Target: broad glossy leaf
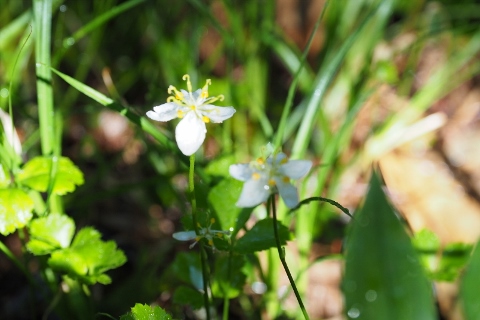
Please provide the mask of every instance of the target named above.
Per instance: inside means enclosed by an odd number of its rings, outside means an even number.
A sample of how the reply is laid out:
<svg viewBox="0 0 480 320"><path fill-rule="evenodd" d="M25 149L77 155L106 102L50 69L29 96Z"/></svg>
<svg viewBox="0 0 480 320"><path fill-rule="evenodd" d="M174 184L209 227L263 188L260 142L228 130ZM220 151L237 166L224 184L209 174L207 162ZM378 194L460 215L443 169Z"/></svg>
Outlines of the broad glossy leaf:
<svg viewBox="0 0 480 320"><path fill-rule="evenodd" d="M200 309L203 305L204 301L203 294L197 290L193 289L192 287L181 286L176 289L174 293L173 298L174 303L182 305L189 305L195 309Z"/></svg>
<svg viewBox="0 0 480 320"><path fill-rule="evenodd" d="M27 244L27 249L35 255L45 255L62 248L66 248L70 245L75 229L75 224L72 219L65 215L54 213L47 216L36 219L30 223L29 228L30 240Z"/></svg>
<svg viewBox="0 0 480 320"><path fill-rule="evenodd" d="M462 279L460 285L460 296L463 308L464 314L466 320L473 320L479 319L480 315L480 305L479 301L480 291L480 242L478 242L473 252Z"/></svg>
<svg viewBox="0 0 480 320"><path fill-rule="evenodd" d="M20 189L16 188L9 188L7 189L0 189L0 234L7 235L13 232L17 229L25 226L29 222L32 217L32 212L34 205L32 200L27 193Z"/></svg>
<svg viewBox="0 0 480 320"><path fill-rule="evenodd" d="M374 320L395 319L404 320L417 319L422 320L437 319L432 297L432 286L427 279L422 268L418 257L404 228L388 202L381 186L379 176L374 172L370 181L370 187L363 207L354 217L347 240L346 263L343 287L346 300L345 308L349 319L361 319Z"/></svg>
<svg viewBox="0 0 480 320"><path fill-rule="evenodd" d="M273 219L267 218L257 222L251 229L247 231L243 237L239 238L235 244L234 250L239 253L247 254L268 249L274 247L276 247L276 243L274 235L273 223ZM290 241L290 233L287 227L283 225L279 222L277 222L278 230L279 231L280 243L284 246L289 239Z"/></svg>
<svg viewBox="0 0 480 320"><path fill-rule="evenodd" d="M71 247L53 252L48 262L51 267L57 270L67 273L73 278L77 278L89 285L98 282L103 284L107 284L111 282L110 278L104 273L109 270L121 266L126 262L126 258L123 252L118 249L114 241L102 241L100 233L91 227L87 227L79 231L73 241Z"/></svg>
<svg viewBox="0 0 480 320"><path fill-rule="evenodd" d="M230 257L226 255L217 256L215 263L215 268L213 273L212 290L213 296L218 297L224 297L226 296L230 299L237 297L243 290L246 280L246 275L241 271L245 263L245 255L234 255Z"/></svg>
<svg viewBox="0 0 480 320"><path fill-rule="evenodd" d="M230 178L222 180L222 181L212 188L208 196L208 199L216 213L222 230L226 230L236 227L236 222L240 213L245 209L237 207L235 204L239 197L243 186L243 182ZM252 212L251 207L247 211Z"/></svg>
<svg viewBox="0 0 480 320"><path fill-rule="evenodd" d="M55 166L52 168L54 157L36 157L25 164L22 171L18 174L17 178L19 182L35 190L42 192L46 192L49 186L50 176ZM63 195L70 192L74 191L77 185L83 184L84 180L82 172L73 164L71 160L65 157L60 157L56 164L55 183L53 184L52 193L59 195Z"/></svg>
<svg viewBox="0 0 480 320"><path fill-rule="evenodd" d="M144 305L137 303L132 309L131 307L131 312L121 316L119 320L170 320L173 318L164 310L158 306L153 307L148 305Z"/></svg>

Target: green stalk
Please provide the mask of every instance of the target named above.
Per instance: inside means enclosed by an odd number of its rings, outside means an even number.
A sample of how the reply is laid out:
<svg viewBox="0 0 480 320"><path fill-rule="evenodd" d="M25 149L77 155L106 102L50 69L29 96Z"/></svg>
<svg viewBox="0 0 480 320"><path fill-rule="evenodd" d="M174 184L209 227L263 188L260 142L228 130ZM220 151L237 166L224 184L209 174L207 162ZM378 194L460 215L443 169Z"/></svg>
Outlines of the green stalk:
<svg viewBox="0 0 480 320"><path fill-rule="evenodd" d="M4 243L0 241L0 251L4 253L22 272L26 277L32 288L36 286L34 281L31 275L25 267L15 256L10 250Z"/></svg>
<svg viewBox="0 0 480 320"><path fill-rule="evenodd" d="M274 195L272 195L269 202L270 202L272 210L273 222L274 234L276 242L277 249L279 256L281 262L286 273L295 295L303 314L304 318L307 320L309 320L309 317L296 286L293 278L286 262L285 257L285 253L281 245L281 244L278 232L277 219L275 200Z"/></svg>
<svg viewBox="0 0 480 320"><path fill-rule="evenodd" d="M54 122L53 93L51 85L51 71L49 67L51 63L50 46L51 48L51 32L52 4L52 0L33 0L34 10L35 49L37 85L37 93L41 140L42 155L49 155L53 152L55 139Z"/></svg>
<svg viewBox="0 0 480 320"><path fill-rule="evenodd" d="M195 154L190 155L189 181L189 190L191 198L192 214L192 218L196 235L199 236L200 234L197 216L196 199L194 185L195 161ZM199 241L201 262L203 281L204 299L204 303L206 311L207 320L211 319L210 312L210 306L208 290L208 279L206 257L206 252L202 241Z"/></svg>
<svg viewBox="0 0 480 320"><path fill-rule="evenodd" d="M323 7L322 13L317 20L312 32L309 37L307 44L303 53L300 60L300 64L295 74L291 85L290 85L285 105L283 109L281 118L277 132L274 142L274 148L276 149L280 147L283 142L285 129L287 124L287 120L290 114L291 108L292 108L294 95L296 91L300 76L304 66L306 59L308 53L314 37L319 27L327 7L329 1L326 1Z"/></svg>

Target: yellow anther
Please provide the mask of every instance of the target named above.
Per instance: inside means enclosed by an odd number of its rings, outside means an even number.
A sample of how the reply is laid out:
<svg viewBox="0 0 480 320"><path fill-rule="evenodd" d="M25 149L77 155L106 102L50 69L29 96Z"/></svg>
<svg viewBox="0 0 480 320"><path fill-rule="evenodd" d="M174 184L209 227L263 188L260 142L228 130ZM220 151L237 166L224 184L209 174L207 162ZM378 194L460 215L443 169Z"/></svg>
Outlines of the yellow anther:
<svg viewBox="0 0 480 320"><path fill-rule="evenodd" d="M213 246L213 240L208 240L208 244L211 246Z"/></svg>
<svg viewBox="0 0 480 320"><path fill-rule="evenodd" d="M190 80L190 76L187 74L186 74L181 78L186 81L187 81L187 87L189 92L192 92L192 86Z"/></svg>
<svg viewBox="0 0 480 320"><path fill-rule="evenodd" d="M256 158L258 159L256 160L258 164L263 165L265 163L265 159L261 157L258 157L260 158Z"/></svg>
<svg viewBox="0 0 480 320"><path fill-rule="evenodd" d="M255 180L259 180L261 176L259 173L256 172L252 174L252 178Z"/></svg>
<svg viewBox="0 0 480 320"><path fill-rule="evenodd" d="M211 80L209 79L207 79L205 84L203 88L202 87L201 97L205 99L208 98L209 95L208 90L208 86L211 85Z"/></svg>
<svg viewBox="0 0 480 320"><path fill-rule="evenodd" d="M283 158L280 162L280 164L284 164L288 162L288 159L287 158Z"/></svg>
<svg viewBox="0 0 480 320"><path fill-rule="evenodd" d="M210 219L211 224L215 223L215 219L213 218Z"/></svg>
<svg viewBox="0 0 480 320"><path fill-rule="evenodd" d="M195 238L195 241L199 241L201 238L202 237L198 236Z"/></svg>
<svg viewBox="0 0 480 320"><path fill-rule="evenodd" d="M181 101L184 100L184 96L182 92L177 90L175 86L170 85L167 90L168 94L170 94L175 95L167 99L168 102L168 99L173 99L173 101L177 100Z"/></svg>
<svg viewBox="0 0 480 320"><path fill-rule="evenodd" d="M289 177L285 176L283 176L282 179L283 182L288 183L290 181Z"/></svg>
<svg viewBox="0 0 480 320"><path fill-rule="evenodd" d="M203 122L208 123L210 122L210 120L207 116L203 116L202 119Z"/></svg>
<svg viewBox="0 0 480 320"><path fill-rule="evenodd" d="M268 182L269 186L273 187L274 186L276 185L275 181L272 179L271 178Z"/></svg>
<svg viewBox="0 0 480 320"><path fill-rule="evenodd" d="M188 107L192 110L196 110L196 106L195 105L191 105Z"/></svg>
<svg viewBox="0 0 480 320"><path fill-rule="evenodd" d="M177 117L179 118L183 118L185 114L184 113L182 110L178 110L177 113Z"/></svg>

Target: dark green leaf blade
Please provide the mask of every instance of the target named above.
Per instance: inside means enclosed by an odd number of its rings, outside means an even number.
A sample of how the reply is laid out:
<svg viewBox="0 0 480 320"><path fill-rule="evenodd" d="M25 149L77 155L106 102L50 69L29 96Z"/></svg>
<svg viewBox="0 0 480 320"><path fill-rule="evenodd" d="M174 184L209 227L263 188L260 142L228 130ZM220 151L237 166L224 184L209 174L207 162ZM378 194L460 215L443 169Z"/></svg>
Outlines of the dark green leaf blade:
<svg viewBox="0 0 480 320"><path fill-rule="evenodd" d="M212 290L213 296L222 298L226 296L230 299L237 297L243 290L247 276L241 271L245 263L245 255L234 255L230 257L228 255L218 256L215 262L215 271L213 274Z"/></svg>
<svg viewBox="0 0 480 320"><path fill-rule="evenodd" d="M173 300L176 304L185 305L189 305L195 309L199 309L203 306L204 300L203 294L197 290L193 289L194 288L183 286L179 286L175 291L173 296Z"/></svg>
<svg viewBox="0 0 480 320"><path fill-rule="evenodd" d="M480 290L480 240L476 245L476 246L471 256L460 284L460 296L463 308L465 319L468 320L480 319L480 306L479 302Z"/></svg>
<svg viewBox="0 0 480 320"><path fill-rule="evenodd" d="M349 319L357 319L380 320L389 319L422 320L437 319L432 298L432 288L426 277L409 238L391 206L388 202L382 189L379 177L374 171L370 183L370 188L364 206L356 215L349 234L347 245L345 273L343 287L346 299L346 311Z"/></svg>
<svg viewBox="0 0 480 320"><path fill-rule="evenodd" d="M240 196L243 185L243 182L230 178L228 178L223 180L211 189L208 195L208 199L216 213L222 230L228 230L236 227L236 222L239 215L243 208L238 208L235 204L238 200ZM250 213L251 209L249 209Z"/></svg>
<svg viewBox="0 0 480 320"><path fill-rule="evenodd" d="M238 239L238 240L235 244L234 250L239 253L246 254L264 250L274 247L276 247L276 243L274 235L273 226L273 219L267 218L257 222L250 230L246 232L244 236ZM277 222L280 240L281 244L284 245L286 244L287 240L290 240L290 233L287 227L283 225L279 222Z"/></svg>
<svg viewBox="0 0 480 320"><path fill-rule="evenodd" d="M34 202L23 190L16 188L10 188L6 189L0 189L0 234L7 235L13 232L17 229L25 226L29 222L32 217L32 211L34 207Z"/></svg>

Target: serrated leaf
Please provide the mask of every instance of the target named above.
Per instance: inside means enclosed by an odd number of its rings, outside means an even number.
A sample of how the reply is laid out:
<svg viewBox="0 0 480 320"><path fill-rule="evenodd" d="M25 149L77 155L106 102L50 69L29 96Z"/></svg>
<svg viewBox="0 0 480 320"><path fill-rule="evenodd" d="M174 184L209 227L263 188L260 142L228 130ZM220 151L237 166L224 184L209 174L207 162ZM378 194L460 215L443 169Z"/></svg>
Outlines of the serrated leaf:
<svg viewBox="0 0 480 320"><path fill-rule="evenodd" d="M27 193L20 189L16 188L9 188L7 189L0 189L0 233L3 235L7 235L15 231L16 229L24 227L28 223L32 217L32 212L34 205L33 200L29 197Z"/></svg>
<svg viewBox="0 0 480 320"><path fill-rule="evenodd" d="M132 309L131 307L131 312L121 316L119 320L170 320L173 318L164 310L158 306L153 307L148 305L144 305L137 303Z"/></svg>
<svg viewBox="0 0 480 320"><path fill-rule="evenodd" d="M67 216L62 214L54 213L47 216L36 219L30 223L29 228L30 240L27 244L27 249L35 255L45 255L62 248L66 248L70 245L75 229L75 224L73 220Z"/></svg>
<svg viewBox="0 0 480 320"><path fill-rule="evenodd" d="M79 231L73 241L71 247L53 252L48 261L49 265L54 269L61 271L90 285L98 282L103 284L107 284L111 282L110 277L103 273L109 270L121 266L126 262L126 258L123 252L118 249L114 241L102 241L100 233L91 227L87 227Z"/></svg>
<svg viewBox="0 0 480 320"><path fill-rule="evenodd" d="M273 224L273 219L267 218L257 222L251 229L246 232L244 236L238 239L234 246L234 250L239 253L246 254L264 250L274 247L276 247L276 243L274 235ZM277 223L279 234L280 241L281 245L285 245L288 239L290 241L290 233L287 227L283 225L279 222Z"/></svg>
<svg viewBox="0 0 480 320"><path fill-rule="evenodd" d="M75 190L76 186L81 185L84 183L83 173L75 166L71 160L65 157L59 157L56 166L52 167L55 157L36 157L25 164L22 171L16 177L19 182L35 190L42 192L46 192L48 188L51 174L55 174L55 181L52 189L52 193L58 195L63 195ZM56 172L50 172L56 168Z"/></svg>
<svg viewBox="0 0 480 320"><path fill-rule="evenodd" d="M195 309L200 309L203 305L204 301L203 294L193 288L184 286L179 286L175 291L173 297L173 302L177 304L184 305L189 305Z"/></svg>
<svg viewBox="0 0 480 320"><path fill-rule="evenodd" d="M424 273L418 258L404 227L395 214L383 191L377 174L374 172L370 181L370 187L363 207L355 216L347 240L346 263L343 287L345 296L345 309L349 319L365 319L369 320L382 319L420 319L424 320L437 319L432 296L432 288Z"/></svg>
<svg viewBox="0 0 480 320"><path fill-rule="evenodd" d="M215 262L214 277L212 283L212 290L213 296L221 298L226 296L230 299L237 297L243 290L246 280L246 275L241 271L245 263L245 255L237 255L230 257L227 255L222 256L218 256Z"/></svg>
<svg viewBox="0 0 480 320"><path fill-rule="evenodd" d="M238 200L240 196L243 185L243 182L237 180L232 178L228 178L223 180L211 189L208 195L208 200L215 211L220 224L220 229L225 230L236 227L236 222L241 212L246 210L251 214L252 208L245 209L237 207L235 204Z"/></svg>
<svg viewBox="0 0 480 320"><path fill-rule="evenodd" d="M479 297L480 295L480 240L476 245L476 246L471 256L468 264L461 280L460 285L460 296L465 318L466 320L470 320L479 319L480 311Z"/></svg>

